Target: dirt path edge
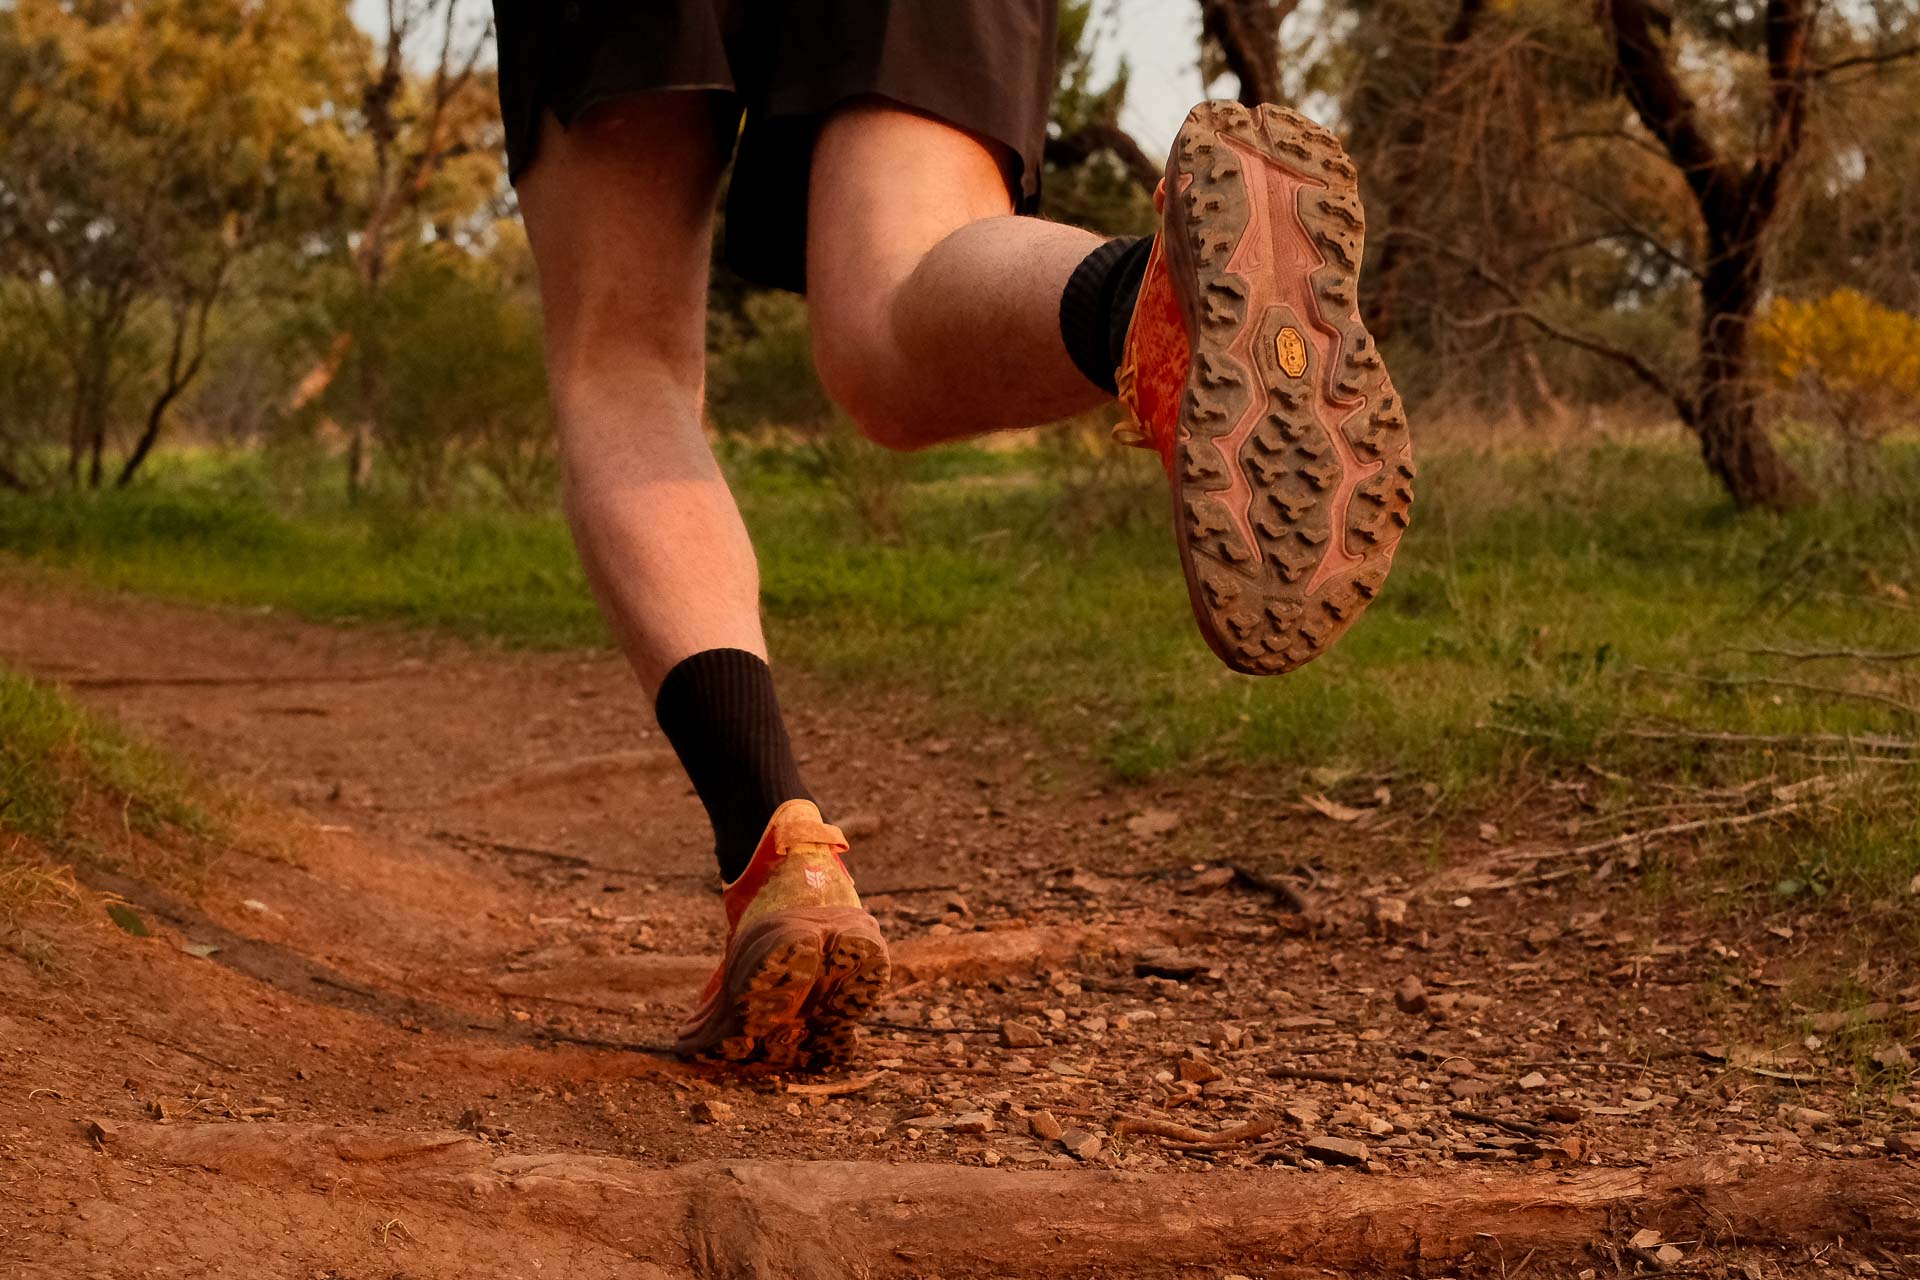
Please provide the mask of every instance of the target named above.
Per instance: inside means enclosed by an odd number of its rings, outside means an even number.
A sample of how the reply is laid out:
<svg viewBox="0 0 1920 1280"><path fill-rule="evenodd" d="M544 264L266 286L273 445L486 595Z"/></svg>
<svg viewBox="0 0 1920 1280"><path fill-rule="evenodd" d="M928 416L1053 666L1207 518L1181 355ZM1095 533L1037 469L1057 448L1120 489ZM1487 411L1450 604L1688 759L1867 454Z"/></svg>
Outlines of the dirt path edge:
<svg viewBox="0 0 1920 1280"><path fill-rule="evenodd" d="M1397 1272L1423 1264L1573 1260L1597 1243L1653 1226L1667 1239L1749 1245L1834 1238L1884 1246L1920 1243L1920 1185L1911 1168L1890 1162L1745 1164L1705 1159L1662 1168L1404 1178L1335 1173L1310 1179L1279 1173L1150 1175L1095 1171L1003 1171L945 1165L758 1161L704 1162L660 1170L608 1157L509 1154L458 1133L411 1133L279 1124L113 1125L95 1133L108 1152L152 1164L202 1169L258 1186L304 1185L384 1203L409 1200L566 1229L676 1276L882 1277L940 1274L1057 1275L1074 1267L1099 1266L1104 1274L1154 1275L1227 1258L1284 1275L1294 1268Z"/></svg>

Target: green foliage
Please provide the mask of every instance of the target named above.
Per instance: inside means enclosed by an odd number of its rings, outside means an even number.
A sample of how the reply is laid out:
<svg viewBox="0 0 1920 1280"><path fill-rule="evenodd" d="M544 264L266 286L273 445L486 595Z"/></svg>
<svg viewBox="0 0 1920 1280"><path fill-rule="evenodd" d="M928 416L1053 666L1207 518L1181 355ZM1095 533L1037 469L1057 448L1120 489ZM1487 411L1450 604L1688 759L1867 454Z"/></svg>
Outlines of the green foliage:
<svg viewBox="0 0 1920 1280"><path fill-rule="evenodd" d="M721 432L750 432L770 427L817 428L831 419L834 409L814 369L805 302L792 294L768 291L750 294L742 301L743 323L738 332L727 332L709 346L707 390L707 411L710 422Z"/></svg>
<svg viewBox="0 0 1920 1280"><path fill-rule="evenodd" d="M61 356L64 439L51 442L45 423L27 447L65 446L68 478L102 484L109 439L127 416L143 424L140 441L150 443L177 393L199 372L208 311L221 294L235 259L271 235L299 236L323 211L326 161L340 135L333 107L343 71L365 44L341 7L315 0L259 5L230 0L166 0L134 6L61 4L53 0L23 0L0 11L0 267ZM129 443L127 473L144 457L144 443ZM131 395L146 411L131 416L122 400Z"/></svg>
<svg viewBox="0 0 1920 1280"><path fill-rule="evenodd" d="M391 279L377 295L353 290L341 304L342 330L352 338L345 361L316 405L337 417L350 417L365 401L365 381L377 379L380 436L386 461L402 482L410 502L445 504L463 480L482 476L509 505L526 510L551 497L559 469L549 422L539 317L529 301L504 291L465 256L426 248L400 260Z"/></svg>
<svg viewBox="0 0 1920 1280"><path fill-rule="evenodd" d="M1094 62L1101 36L1094 0L1061 0L1056 55L1058 78L1051 107L1052 130L1059 139L1090 139L1092 155L1084 161L1073 165L1047 164L1042 177L1043 216L1112 235L1145 234L1154 230L1156 219L1149 192L1088 131L1117 125L1125 105L1130 73L1124 58L1109 81L1097 84Z"/></svg>
<svg viewBox="0 0 1920 1280"><path fill-rule="evenodd" d="M911 463L861 439L850 420L832 404L814 369L805 304L788 293L764 292L747 295L743 305L744 332L710 351L707 414L715 429L732 434L781 430L801 441L800 456L805 471L842 497L867 533L888 539L898 534L900 525L899 498Z"/></svg>

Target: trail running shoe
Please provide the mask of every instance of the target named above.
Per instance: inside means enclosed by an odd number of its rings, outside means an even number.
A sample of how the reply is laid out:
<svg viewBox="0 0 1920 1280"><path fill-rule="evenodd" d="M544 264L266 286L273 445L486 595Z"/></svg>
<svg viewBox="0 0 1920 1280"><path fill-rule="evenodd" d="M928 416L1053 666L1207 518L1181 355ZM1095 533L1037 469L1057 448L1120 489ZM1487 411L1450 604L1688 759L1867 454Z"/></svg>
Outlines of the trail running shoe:
<svg viewBox="0 0 1920 1280"><path fill-rule="evenodd" d="M1209 645L1228 666L1251 675L1287 672L1318 656L1346 631L1379 592L1408 519L1414 471L1404 410L1356 306L1364 227L1355 169L1332 134L1290 109L1206 101L1191 112L1175 140L1157 201L1162 217L1128 332L1118 386L1134 422L1116 437L1159 452L1172 488L1176 535L1194 614Z"/></svg>
<svg viewBox="0 0 1920 1280"><path fill-rule="evenodd" d="M745 871L722 892L729 928L723 959L681 1030L675 1049L681 1054L794 1068L827 1065L847 1060L857 1042L857 1023L869 1013L886 987L890 970L887 948L874 918L865 912L840 856L849 847L840 829L824 823L814 803L794 799L773 814Z"/></svg>

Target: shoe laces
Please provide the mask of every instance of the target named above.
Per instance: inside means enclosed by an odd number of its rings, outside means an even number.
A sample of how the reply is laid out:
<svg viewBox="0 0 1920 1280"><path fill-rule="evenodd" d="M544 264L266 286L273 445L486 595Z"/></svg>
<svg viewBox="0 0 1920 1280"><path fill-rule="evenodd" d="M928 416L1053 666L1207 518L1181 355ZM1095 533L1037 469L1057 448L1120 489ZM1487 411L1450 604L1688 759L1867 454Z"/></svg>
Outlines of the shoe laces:
<svg viewBox="0 0 1920 1280"><path fill-rule="evenodd" d="M1120 445L1151 450L1159 454L1164 460L1168 455L1170 441L1162 439L1149 422L1139 414L1136 398L1137 369L1130 360L1116 371L1116 384L1118 399L1126 414L1125 419L1114 424L1111 430L1111 438Z"/></svg>

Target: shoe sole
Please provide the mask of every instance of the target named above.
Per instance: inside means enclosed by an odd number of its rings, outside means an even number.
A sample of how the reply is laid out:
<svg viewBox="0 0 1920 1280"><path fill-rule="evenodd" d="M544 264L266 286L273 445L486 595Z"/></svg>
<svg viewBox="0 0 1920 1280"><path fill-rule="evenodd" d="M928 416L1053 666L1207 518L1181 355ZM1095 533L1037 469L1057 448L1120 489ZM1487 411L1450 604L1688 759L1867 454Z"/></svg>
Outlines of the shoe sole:
<svg viewBox="0 0 1920 1280"><path fill-rule="evenodd" d="M1191 356L1170 477L1177 539L1194 614L1209 645L1230 668L1250 674L1281 674L1319 656L1350 627L1383 586L1410 511L1414 475L1405 413L1356 305L1365 228L1355 169L1333 135L1294 111L1208 102L1193 110L1177 137L1169 166L1163 242L1190 336Z"/></svg>
<svg viewBox="0 0 1920 1280"><path fill-rule="evenodd" d="M890 960L876 921L867 912L851 908L805 908L778 912L748 926L730 949L722 999L702 1022L684 1032L675 1047L681 1055L786 1068L816 1069L847 1062L859 1045L859 1026L882 997L890 977Z"/></svg>

